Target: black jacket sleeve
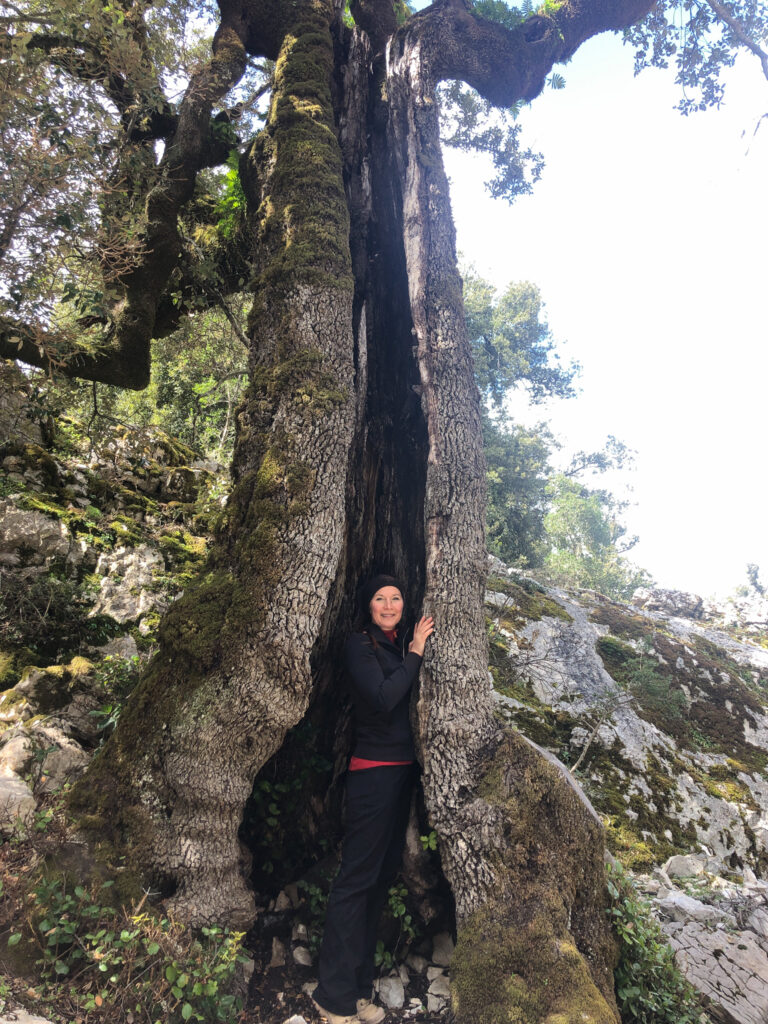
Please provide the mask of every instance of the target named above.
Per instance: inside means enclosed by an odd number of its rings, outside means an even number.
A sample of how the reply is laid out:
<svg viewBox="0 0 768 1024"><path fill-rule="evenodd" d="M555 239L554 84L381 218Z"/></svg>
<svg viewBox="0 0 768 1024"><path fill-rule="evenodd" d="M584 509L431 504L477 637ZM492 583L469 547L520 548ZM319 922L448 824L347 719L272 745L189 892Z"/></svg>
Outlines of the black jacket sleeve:
<svg viewBox="0 0 768 1024"><path fill-rule="evenodd" d="M345 647L345 663L350 682L357 695L371 710L389 714L409 691L418 674L422 659L420 655L410 651L402 662L394 666L390 674L386 674L376 655L372 640L365 634L355 633L350 636Z"/></svg>

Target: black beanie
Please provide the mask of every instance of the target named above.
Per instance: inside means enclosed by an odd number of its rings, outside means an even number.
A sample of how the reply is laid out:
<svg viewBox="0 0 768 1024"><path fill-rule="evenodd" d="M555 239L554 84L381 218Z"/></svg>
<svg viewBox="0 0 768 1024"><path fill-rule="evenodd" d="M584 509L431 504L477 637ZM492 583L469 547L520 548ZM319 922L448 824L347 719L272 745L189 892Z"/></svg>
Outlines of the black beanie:
<svg viewBox="0 0 768 1024"><path fill-rule="evenodd" d="M372 578L363 584L359 591L359 596L360 610L363 615L370 617L370 612L369 608L371 600L378 591L384 587L391 586L397 588L400 592L401 596L404 596L403 588L399 580L389 575L381 574Z"/></svg>

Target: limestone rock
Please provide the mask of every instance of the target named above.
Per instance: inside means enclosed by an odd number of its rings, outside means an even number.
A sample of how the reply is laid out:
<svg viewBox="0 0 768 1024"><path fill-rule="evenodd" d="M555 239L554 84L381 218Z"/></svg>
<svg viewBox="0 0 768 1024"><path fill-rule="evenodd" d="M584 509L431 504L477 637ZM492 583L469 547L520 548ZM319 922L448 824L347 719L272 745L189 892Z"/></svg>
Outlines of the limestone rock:
<svg viewBox="0 0 768 1024"><path fill-rule="evenodd" d="M691 922L710 923L722 922L735 927L737 922L734 916L728 913L724 909L703 903L681 891L675 890L656 904L656 909L669 920L685 923Z"/></svg>
<svg viewBox="0 0 768 1024"><path fill-rule="evenodd" d="M427 994L427 1006L428 1012L436 1014L440 1013L448 1003L444 998L437 996Z"/></svg>
<svg viewBox="0 0 768 1024"><path fill-rule="evenodd" d="M454 949L454 943L452 938L447 932L436 934L433 940L433 947L432 962L438 965L446 967L450 965Z"/></svg>
<svg viewBox="0 0 768 1024"><path fill-rule="evenodd" d="M689 855L677 855L668 859L664 866L664 870L670 878L678 878L702 875L705 871L706 857L691 854Z"/></svg>
<svg viewBox="0 0 768 1024"><path fill-rule="evenodd" d="M12 834L20 824L25 829L33 823L36 806L36 801L29 786L17 775L10 771L4 770L0 775L0 833Z"/></svg>
<svg viewBox="0 0 768 1024"><path fill-rule="evenodd" d="M704 608L704 603L701 597L695 594L680 591L661 588L638 588L633 594L632 603L648 611L662 611L674 616L692 619L701 619Z"/></svg>
<svg viewBox="0 0 768 1024"><path fill-rule="evenodd" d="M307 1024L307 1022L303 1016L299 1015L293 1015L284 1022L284 1024Z"/></svg>
<svg viewBox="0 0 768 1024"><path fill-rule="evenodd" d="M714 1015L730 1024L764 1024L768 1018L768 955L751 932L728 933L722 930L711 931L699 922L684 925L674 924L664 927L676 955L677 962L686 977L713 1007Z"/></svg>
<svg viewBox="0 0 768 1024"><path fill-rule="evenodd" d="M275 905L274 907L275 911L281 912L291 908L291 901L287 894L281 890L278 894L275 900Z"/></svg>
<svg viewBox="0 0 768 1024"><path fill-rule="evenodd" d="M428 991L428 995L430 995L443 998L447 1000L450 996L450 982L447 976L443 974L434 979L430 985Z"/></svg>
<svg viewBox="0 0 768 1024"><path fill-rule="evenodd" d="M20 548L27 552L27 561L41 566L54 558L67 559L73 546L72 538L65 524L40 512L19 509L10 500L0 500L0 562L9 565L17 565L21 561Z"/></svg>
<svg viewBox="0 0 768 1024"><path fill-rule="evenodd" d="M746 924L748 928L764 939L768 939L768 910L764 907L760 907L748 917Z"/></svg>
<svg viewBox="0 0 768 1024"><path fill-rule="evenodd" d="M129 660L138 655L138 648L134 636L127 634L116 638L101 646L95 649L103 657L111 657L125 660Z"/></svg>
<svg viewBox="0 0 768 1024"><path fill-rule="evenodd" d="M31 767L35 752L31 738L24 730L16 726L9 730L0 737L0 771L14 774L21 777L27 773Z"/></svg>
<svg viewBox="0 0 768 1024"><path fill-rule="evenodd" d="M82 773L89 763L90 757L78 744L59 729L51 726L40 727L38 735L43 735L49 746L44 749L48 750L42 762L40 781L37 788L44 793L52 792L59 789L64 783Z"/></svg>
<svg viewBox="0 0 768 1024"><path fill-rule="evenodd" d="M399 1009L403 1006L405 1000L405 996L403 984L399 976L379 978L376 984L380 999L385 1007L392 1010Z"/></svg>
<svg viewBox="0 0 768 1024"><path fill-rule="evenodd" d="M295 963L304 966L311 966L313 962L312 956L308 948L301 946L297 946L293 951L293 959Z"/></svg>
<svg viewBox="0 0 768 1024"><path fill-rule="evenodd" d="M103 577L98 598L91 612L92 615L104 614L122 623L133 622L154 608L162 609L167 603L163 595L152 592L151 587L154 577L165 570L164 559L160 552L145 543L134 548L118 547L113 552L103 554L97 563L96 572Z"/></svg>
<svg viewBox="0 0 768 1024"><path fill-rule="evenodd" d="M405 964L417 973L423 973L427 969L428 963L425 957L414 954L410 954L406 959Z"/></svg>
<svg viewBox="0 0 768 1024"><path fill-rule="evenodd" d="M31 1014L27 1011L21 1008L15 1008L11 1011L8 1011L0 1016L0 1024L52 1024L52 1022L47 1018Z"/></svg>

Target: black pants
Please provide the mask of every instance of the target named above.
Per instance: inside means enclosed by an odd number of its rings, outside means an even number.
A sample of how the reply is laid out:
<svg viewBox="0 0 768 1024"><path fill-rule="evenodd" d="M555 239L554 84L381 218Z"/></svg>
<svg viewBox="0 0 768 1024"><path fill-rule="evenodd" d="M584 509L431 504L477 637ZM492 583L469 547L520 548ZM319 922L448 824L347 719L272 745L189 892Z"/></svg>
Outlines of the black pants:
<svg viewBox="0 0 768 1024"><path fill-rule="evenodd" d="M415 765L394 765L349 772L346 783L347 817L340 870L330 893L318 970L319 984L312 997L324 1008L335 1014L352 1016L356 1011L356 1000L370 997L374 976L374 958L379 920L390 889L401 864L415 772Z"/></svg>

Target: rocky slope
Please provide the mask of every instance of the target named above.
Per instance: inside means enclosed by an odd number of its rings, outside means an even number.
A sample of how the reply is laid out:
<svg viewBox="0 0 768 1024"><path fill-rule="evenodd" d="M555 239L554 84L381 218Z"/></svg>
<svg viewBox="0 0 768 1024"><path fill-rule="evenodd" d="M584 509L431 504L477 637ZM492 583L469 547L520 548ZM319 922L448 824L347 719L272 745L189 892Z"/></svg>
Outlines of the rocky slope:
<svg viewBox="0 0 768 1024"><path fill-rule="evenodd" d="M568 765L605 823L609 849L636 875L686 972L709 1003L713 1020L753 1024L768 1018L768 815L768 602L743 600L717 609L691 594L640 591L630 607L613 603L597 593L549 589L492 559L488 581L489 677L501 716ZM42 835L54 819L57 795L87 764L152 649L159 616L200 566L226 489L226 473L164 435L116 428L107 441L89 453L73 444L51 448L51 428L33 419L22 400L5 402L0 418L6 441L0 454L0 570L3 606L0 642L0 828L7 838ZM305 991L312 978L311 915L315 890L309 882L303 890L287 887L262 910L264 926L254 940L250 1019L281 1024L293 1014L311 1020L314 1013ZM409 960L382 971L381 995L394 1019L436 1019L448 1004L447 935L412 944Z"/></svg>
<svg viewBox="0 0 768 1024"><path fill-rule="evenodd" d="M761 601L710 607L694 595L665 591L638 591L631 607L617 604L594 592L569 593L540 586L536 581L494 561L486 595L491 657L490 677L500 714L570 766L605 823L609 850L638 876L685 972L709 1004L713 1020L755 1022L768 1020L768 883L762 880L768 866L768 651L768 607Z"/></svg>

